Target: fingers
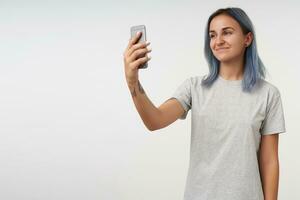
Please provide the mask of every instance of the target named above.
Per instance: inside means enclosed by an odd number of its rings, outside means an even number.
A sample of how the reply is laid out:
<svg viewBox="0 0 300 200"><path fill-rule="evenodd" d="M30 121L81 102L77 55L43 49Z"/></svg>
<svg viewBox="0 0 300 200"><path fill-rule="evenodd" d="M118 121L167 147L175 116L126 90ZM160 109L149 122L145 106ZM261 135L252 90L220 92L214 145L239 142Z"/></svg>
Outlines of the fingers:
<svg viewBox="0 0 300 200"><path fill-rule="evenodd" d="M135 50L128 58L128 62L132 62L139 58L140 58L148 53L152 51L152 50L150 47L149 49L145 48L140 48L142 49Z"/></svg>
<svg viewBox="0 0 300 200"><path fill-rule="evenodd" d="M133 52L137 50L138 49L144 48L148 46L150 43L151 42L142 42L144 43L139 43L132 46L130 47L132 48L128 49L127 54L127 56L131 56Z"/></svg>
<svg viewBox="0 0 300 200"><path fill-rule="evenodd" d="M143 64L147 62L151 59L151 56L146 56L142 57L138 59L132 63L132 66L134 66L134 68L137 68Z"/></svg>
<svg viewBox="0 0 300 200"><path fill-rule="evenodd" d="M139 32L130 39L128 44L126 50L127 51L136 43L141 36L142 35L141 32Z"/></svg>
<svg viewBox="0 0 300 200"><path fill-rule="evenodd" d="M134 65L133 63L137 61L138 62L143 62L143 59L146 59L145 62L147 61L147 56L144 58L143 56L152 51L151 48L147 48L148 45L150 45L150 42L148 42L136 43L142 34L139 32L140 33L136 35L131 38L126 49L123 54L124 59L124 63L130 63L133 65Z"/></svg>

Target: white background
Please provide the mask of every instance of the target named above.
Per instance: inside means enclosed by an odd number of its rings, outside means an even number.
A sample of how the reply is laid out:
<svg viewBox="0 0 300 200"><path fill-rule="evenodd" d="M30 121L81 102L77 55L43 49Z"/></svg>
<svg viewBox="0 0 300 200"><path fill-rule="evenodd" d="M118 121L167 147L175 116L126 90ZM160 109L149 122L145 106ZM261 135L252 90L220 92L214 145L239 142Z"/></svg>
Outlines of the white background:
<svg viewBox="0 0 300 200"><path fill-rule="evenodd" d="M164 129L152 132L148 131L144 125L135 108L125 80L123 54L129 39L131 26L145 24L147 31L147 38L151 43L152 51L148 69L140 70L140 80L149 98L157 106L164 102L187 77L207 74L208 68L204 55L204 32L207 19L212 12L219 8L236 5L246 11L255 26L259 54L268 71L267 81L277 86L281 93L285 116L287 132L280 135L280 180L279 199L300 199L299 188L300 163L299 158L299 121L300 117L299 62L300 31L298 22L300 4L297 0L273 1L198 1L83 1L6 1L0 0L0 199L11 200L21 199L26 200L63 200L67 199L78 200L121 200L182 200L188 167L190 142L190 112L186 120L179 120Z"/></svg>

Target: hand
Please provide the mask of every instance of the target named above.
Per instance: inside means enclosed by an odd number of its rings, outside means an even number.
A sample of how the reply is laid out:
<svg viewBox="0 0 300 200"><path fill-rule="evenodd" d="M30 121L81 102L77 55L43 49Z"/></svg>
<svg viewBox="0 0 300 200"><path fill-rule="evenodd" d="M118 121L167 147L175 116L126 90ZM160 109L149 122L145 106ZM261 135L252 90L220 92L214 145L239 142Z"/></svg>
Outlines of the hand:
<svg viewBox="0 0 300 200"><path fill-rule="evenodd" d="M145 63L151 59L151 57L146 55L148 53L152 51L151 48L147 49L146 47L151 43L149 42L137 43L138 40L141 36L141 32L138 32L140 33L136 35L130 39L127 47L123 54L124 58L124 63L126 80L128 85L134 85L138 83L138 67Z"/></svg>

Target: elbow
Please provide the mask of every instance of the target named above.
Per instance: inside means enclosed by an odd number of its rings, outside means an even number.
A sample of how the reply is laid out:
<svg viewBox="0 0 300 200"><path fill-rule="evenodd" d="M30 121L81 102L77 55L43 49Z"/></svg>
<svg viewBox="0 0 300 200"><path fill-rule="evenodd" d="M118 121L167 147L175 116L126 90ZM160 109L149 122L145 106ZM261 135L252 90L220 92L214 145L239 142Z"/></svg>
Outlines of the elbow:
<svg viewBox="0 0 300 200"><path fill-rule="evenodd" d="M159 128L158 124L154 122L143 121L145 126L148 130L152 132L153 131L160 129Z"/></svg>
<svg viewBox="0 0 300 200"><path fill-rule="evenodd" d="M148 125L146 126L148 130L152 132L158 130L159 129L158 126L154 125Z"/></svg>
<svg viewBox="0 0 300 200"><path fill-rule="evenodd" d="M150 132L154 132L152 131L158 130L154 127L147 127L147 128Z"/></svg>
<svg viewBox="0 0 300 200"><path fill-rule="evenodd" d="M160 121L161 121L159 117L158 116L157 114L156 117L153 117L152 120L143 120L144 124L147 128L148 130L152 132L153 131L155 131L161 129L162 126L161 125Z"/></svg>

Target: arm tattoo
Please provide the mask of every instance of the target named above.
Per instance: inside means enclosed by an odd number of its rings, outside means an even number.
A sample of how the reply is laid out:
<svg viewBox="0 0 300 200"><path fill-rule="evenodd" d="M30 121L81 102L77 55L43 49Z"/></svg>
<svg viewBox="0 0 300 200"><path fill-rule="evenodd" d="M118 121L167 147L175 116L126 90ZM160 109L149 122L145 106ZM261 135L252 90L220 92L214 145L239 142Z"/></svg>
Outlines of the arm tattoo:
<svg viewBox="0 0 300 200"><path fill-rule="evenodd" d="M144 94L145 92L141 84L140 85L140 81L138 81L138 88L140 93ZM133 91L131 91L131 93L132 97L136 97L137 96L136 89L134 86Z"/></svg>
<svg viewBox="0 0 300 200"><path fill-rule="evenodd" d="M131 94L133 98L134 97L136 96L136 92L134 87L132 92L131 90Z"/></svg>
<svg viewBox="0 0 300 200"><path fill-rule="evenodd" d="M138 81L139 90L143 95L145 92L141 84L140 85L140 81Z"/></svg>

